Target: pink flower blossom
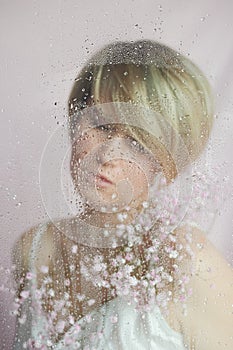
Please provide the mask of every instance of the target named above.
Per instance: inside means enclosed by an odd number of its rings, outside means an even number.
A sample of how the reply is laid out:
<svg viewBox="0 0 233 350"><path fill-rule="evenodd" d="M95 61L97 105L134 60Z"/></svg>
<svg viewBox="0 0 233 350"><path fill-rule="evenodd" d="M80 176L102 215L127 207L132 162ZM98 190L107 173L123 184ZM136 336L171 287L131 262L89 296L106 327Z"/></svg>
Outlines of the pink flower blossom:
<svg viewBox="0 0 233 350"><path fill-rule="evenodd" d="M23 299L27 299L29 296L30 292L27 290L23 290L20 294L20 295L22 298Z"/></svg>
<svg viewBox="0 0 233 350"><path fill-rule="evenodd" d="M48 266L46 266L42 265L40 269L42 273L47 274L48 272Z"/></svg>

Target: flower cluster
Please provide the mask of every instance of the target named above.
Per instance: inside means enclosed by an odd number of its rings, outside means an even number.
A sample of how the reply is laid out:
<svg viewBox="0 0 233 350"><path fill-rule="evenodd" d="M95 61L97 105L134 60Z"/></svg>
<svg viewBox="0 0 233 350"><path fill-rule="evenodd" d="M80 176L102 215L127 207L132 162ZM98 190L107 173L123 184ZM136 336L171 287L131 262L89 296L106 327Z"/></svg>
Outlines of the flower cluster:
<svg viewBox="0 0 233 350"><path fill-rule="evenodd" d="M140 311L150 311L155 304L166 309L168 302L172 300L181 301L184 308L185 306L184 302L191 291L187 287L191 271L183 272L179 267L185 256L191 261L195 257L190 247L192 237L191 231L186 233L185 238L185 244L176 244L176 236L171 232L167 234L161 234L157 232L157 237L150 239L148 246L144 245L139 246L143 249L142 254L138 254L138 250L133 245L122 247L121 251L115 256L108 258L107 262L104 256L100 255L91 261L89 257L85 257L81 263L81 273L87 281L91 282L97 287L104 287L110 290L114 297L123 297L129 302L133 300L136 304L136 308ZM180 285L175 295L174 286L175 281ZM193 264L190 263L190 269Z"/></svg>
<svg viewBox="0 0 233 350"><path fill-rule="evenodd" d="M139 312L150 312L156 304L166 312L170 302L179 303L183 306L185 314L185 303L192 292L189 283L195 257L191 248L192 244L192 229L187 228L181 240L176 231L182 218L186 221L184 214L189 213L188 218L194 219L196 213L202 209L208 199L214 197L216 201L221 194L218 187L213 188L213 179L198 172L193 175L192 191L180 197L176 191L169 191L167 187L153 189L152 201L143 203L143 212L129 224L124 224L126 216L119 216L119 223L116 228L116 237L123 237L127 244L112 250L114 254L107 256L102 252L94 256L87 253L81 259L79 272L82 276L82 281L86 281L95 287L107 289L112 298L123 298L128 302L133 302ZM40 349L57 348L55 346L60 340L66 349L89 349L84 347L82 341L86 330L96 319L91 311L78 321L70 312L71 300L68 291L58 297L52 287L53 278L47 266L41 266L40 272L43 276L41 286L37 286L37 276L34 271L29 271L20 282L26 286L15 299L13 313L18 319L18 323L22 326L27 323L28 310L23 307L28 303L30 314L34 315L32 321L35 325L43 323L39 332L32 333L30 338L23 344L23 348L34 349ZM85 302L89 307L98 305L96 299L83 294L78 294L74 296L81 302ZM98 327L87 336L94 342L103 336L103 329ZM79 253L79 245L73 244L69 255L74 256ZM68 277L61 282L69 289L72 282ZM113 314L111 318L112 324L117 324L118 316ZM50 306L50 310L45 312L45 299ZM182 268L184 260L189 262L186 269ZM75 272L75 265L69 265L70 271ZM174 190L174 185L169 188ZM81 278L77 274L77 280Z"/></svg>
<svg viewBox="0 0 233 350"><path fill-rule="evenodd" d="M18 317L18 324L23 328L32 314L32 322L31 327L33 331L26 341L22 345L22 349L36 349L45 350L50 348L52 349L58 342L62 334L62 345L67 348L78 349L82 348L81 342L83 326L77 322L70 312L70 297L68 293L64 293L59 299L55 297L55 293L53 289L48 287L52 281L52 279L48 273L49 271L47 266L41 266L41 271L44 275L41 286L37 287L37 275L29 271L26 275L20 282L27 285L27 289L22 290L19 296L15 298L12 314ZM49 298L50 302L51 310L46 312L44 307L45 303L44 301ZM90 323L91 319L90 315L86 315L82 320L82 324ZM86 297L82 295L76 295L81 300ZM64 282L68 284L68 280ZM29 306L25 309L25 305Z"/></svg>

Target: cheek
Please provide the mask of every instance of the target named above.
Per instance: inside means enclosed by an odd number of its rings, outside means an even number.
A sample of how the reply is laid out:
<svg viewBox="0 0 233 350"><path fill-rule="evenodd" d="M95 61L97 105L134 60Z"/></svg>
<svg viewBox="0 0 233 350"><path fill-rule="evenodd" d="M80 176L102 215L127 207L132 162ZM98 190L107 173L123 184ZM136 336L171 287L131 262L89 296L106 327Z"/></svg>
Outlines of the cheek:
<svg viewBox="0 0 233 350"><path fill-rule="evenodd" d="M76 143L73 149L71 157L72 160L75 165L75 166L79 166L79 164L83 161L85 157L89 155L93 155L93 153L101 143L101 139L100 141L97 137L91 137L89 134L89 136L83 139L76 141Z"/></svg>
<svg viewBox="0 0 233 350"><path fill-rule="evenodd" d="M128 178L130 183L133 188L136 197L137 196L148 189L148 182L149 180L147 171L141 167L135 162L129 162L126 164L122 165L121 170L122 174L122 178Z"/></svg>

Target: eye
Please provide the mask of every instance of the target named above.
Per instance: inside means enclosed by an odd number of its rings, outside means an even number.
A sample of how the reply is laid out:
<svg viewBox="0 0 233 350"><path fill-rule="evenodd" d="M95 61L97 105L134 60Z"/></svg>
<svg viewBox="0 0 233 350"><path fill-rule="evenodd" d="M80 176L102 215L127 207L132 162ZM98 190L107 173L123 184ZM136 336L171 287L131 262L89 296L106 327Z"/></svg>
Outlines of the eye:
<svg viewBox="0 0 233 350"><path fill-rule="evenodd" d="M107 131L114 132L116 131L116 129L113 125L109 124L106 124L102 125L96 126L96 129L103 131Z"/></svg>
<svg viewBox="0 0 233 350"><path fill-rule="evenodd" d="M101 126L97 126L96 129L105 131L109 131L110 129L109 125L99 125Z"/></svg>
<svg viewBox="0 0 233 350"><path fill-rule="evenodd" d="M131 143L136 149L140 151L140 152L145 151L145 149L142 144L132 137L130 137Z"/></svg>

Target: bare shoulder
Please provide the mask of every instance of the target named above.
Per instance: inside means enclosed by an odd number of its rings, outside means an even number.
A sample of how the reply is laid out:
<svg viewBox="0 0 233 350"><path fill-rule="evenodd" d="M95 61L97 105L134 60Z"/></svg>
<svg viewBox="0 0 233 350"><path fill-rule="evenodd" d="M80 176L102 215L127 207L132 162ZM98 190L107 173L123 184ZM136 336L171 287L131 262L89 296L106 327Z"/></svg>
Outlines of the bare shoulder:
<svg viewBox="0 0 233 350"><path fill-rule="evenodd" d="M15 266L17 271L21 273L26 272L28 269L29 264L28 262L29 258L29 254L31 247L33 239L33 238L39 227L39 225L36 225L25 231L24 231L14 244L11 254L12 256L12 260ZM16 278L18 277L17 275Z"/></svg>
<svg viewBox="0 0 233 350"><path fill-rule="evenodd" d="M178 241L189 246L194 255L195 275L202 273L202 275L204 274L207 279L211 276L212 279L214 275L221 274L223 268L226 274L232 275L232 268L223 255L207 237L204 231L203 231L197 226L190 225L186 224L176 229Z"/></svg>
<svg viewBox="0 0 233 350"><path fill-rule="evenodd" d="M15 272L16 270L15 277L16 281L22 277L30 269L29 262L30 257L30 253L32 249L32 244L36 234L41 227L42 224L38 224L23 232L14 245L11 253L12 257L13 264L15 265ZM45 226L45 231L42 236L39 249L38 248L38 253L36 261L37 265L45 265L48 261L49 258L53 255L54 249L54 240L53 238L56 231L56 228L52 222L48 222Z"/></svg>
<svg viewBox="0 0 233 350"><path fill-rule="evenodd" d="M197 227L184 226L176 230L180 241L187 242L186 234L191 232L192 238L189 244L194 254L194 271L190 276L190 280L189 285L192 290L192 295L188 299L186 304L187 308L187 312L186 316L182 315L177 305L177 312L185 338L190 345L193 344L195 349L228 349L233 348L233 339L232 335L233 323L232 309L233 297L233 270L231 266L227 261L222 254L206 236L204 232Z"/></svg>
<svg viewBox="0 0 233 350"><path fill-rule="evenodd" d="M189 245L194 257L193 261L194 267L192 275L190 277L190 282L195 292L195 297L202 299L204 294L209 293L212 295L217 289L229 295L233 295L233 268L223 255L207 237L205 233L198 227L186 225L177 229L177 233L178 241L188 245ZM181 266L187 266L187 255L186 258Z"/></svg>

